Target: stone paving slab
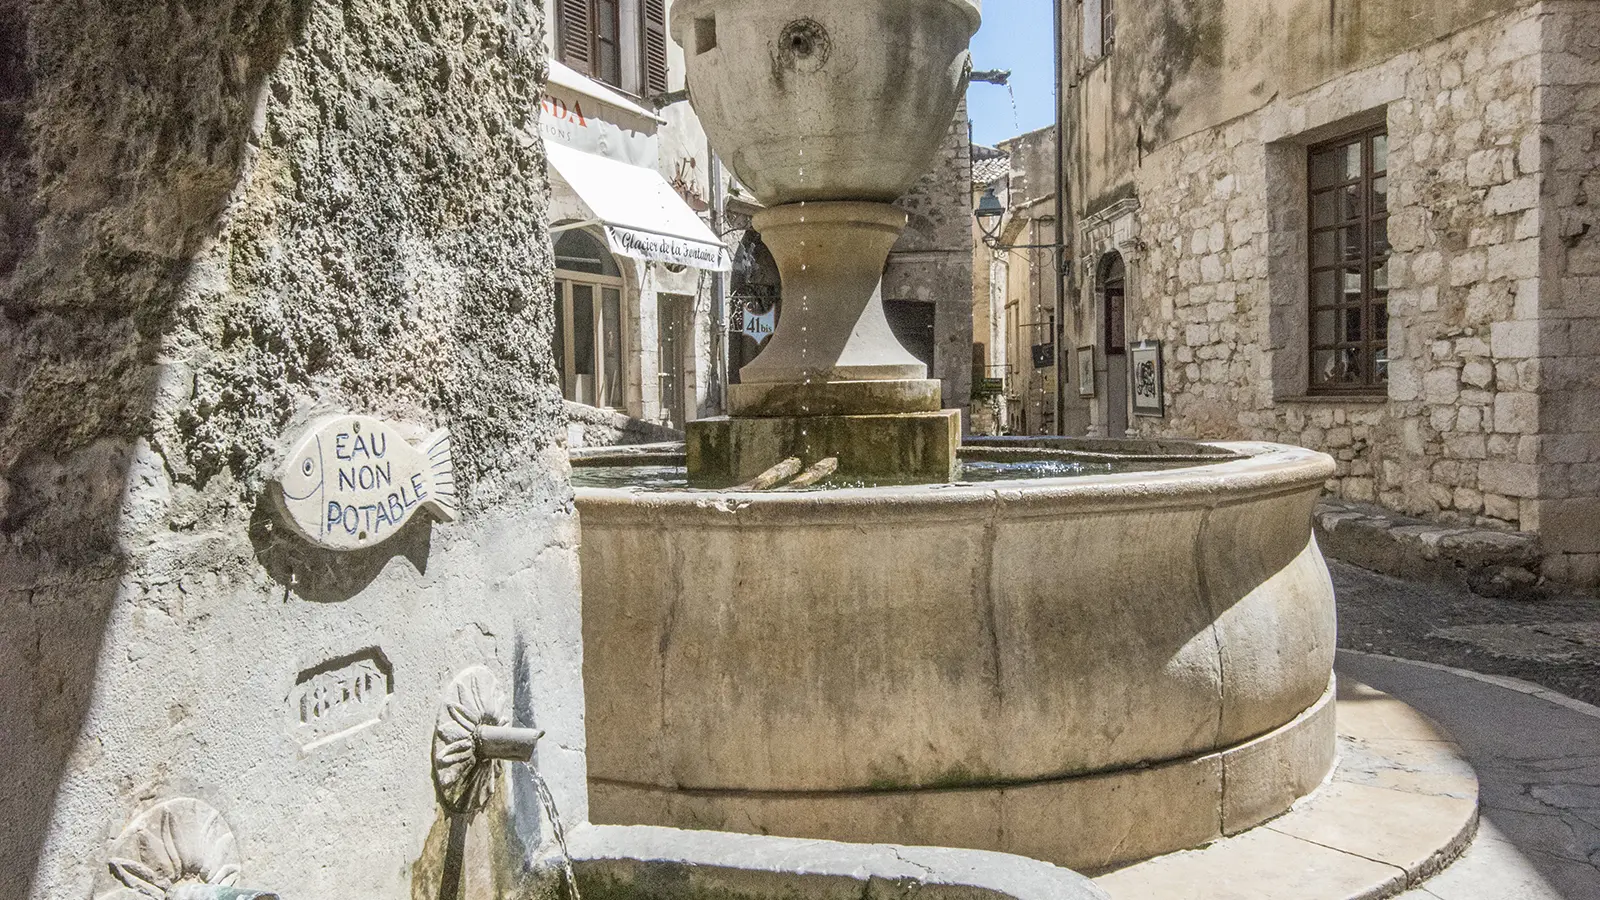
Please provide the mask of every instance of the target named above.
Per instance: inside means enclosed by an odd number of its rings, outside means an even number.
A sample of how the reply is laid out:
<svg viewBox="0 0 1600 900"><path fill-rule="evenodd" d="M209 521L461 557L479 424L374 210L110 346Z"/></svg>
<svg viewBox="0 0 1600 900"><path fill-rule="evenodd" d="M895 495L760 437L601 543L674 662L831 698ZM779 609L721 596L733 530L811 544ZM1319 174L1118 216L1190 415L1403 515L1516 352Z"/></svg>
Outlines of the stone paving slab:
<svg viewBox="0 0 1600 900"><path fill-rule="evenodd" d="M1600 900L1600 708L1516 678L1483 674L1436 665L1341 650L1337 667L1344 676L1359 678L1403 699L1448 730L1480 778L1481 834L1459 861L1401 897L1405 900Z"/></svg>
<svg viewBox="0 0 1600 900"><path fill-rule="evenodd" d="M1538 865L1522 853L1489 818L1480 821L1480 831L1467 851L1453 864L1418 887L1399 895L1398 900L1591 900L1600 895L1592 888L1573 887L1582 880L1581 864L1545 859ZM1568 884L1564 892L1547 879L1546 873L1552 865L1568 871L1554 880Z"/></svg>
<svg viewBox="0 0 1600 900"><path fill-rule="evenodd" d="M1369 900L1394 896L1443 868L1465 848L1477 826L1478 783L1455 743L1428 719L1400 701L1351 678L1340 677L1337 714L1341 758L1328 783L1288 813L1256 829L1197 850L1174 853L1105 874L1095 880L1115 900Z"/></svg>

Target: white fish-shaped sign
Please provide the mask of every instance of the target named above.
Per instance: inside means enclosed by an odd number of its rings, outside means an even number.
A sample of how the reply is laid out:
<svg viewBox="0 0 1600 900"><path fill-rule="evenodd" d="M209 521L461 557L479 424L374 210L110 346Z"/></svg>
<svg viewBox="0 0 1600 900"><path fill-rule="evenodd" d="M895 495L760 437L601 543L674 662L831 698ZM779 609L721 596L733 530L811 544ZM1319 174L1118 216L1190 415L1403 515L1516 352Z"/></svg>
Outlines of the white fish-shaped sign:
<svg viewBox="0 0 1600 900"><path fill-rule="evenodd" d="M353 550L372 546L396 534L418 510L425 510L442 522L454 521L457 507L450 434L446 428L432 433L416 446L405 440L393 425L372 417L349 415L318 421L291 452L280 475L280 502L290 524L307 540L331 550Z"/></svg>

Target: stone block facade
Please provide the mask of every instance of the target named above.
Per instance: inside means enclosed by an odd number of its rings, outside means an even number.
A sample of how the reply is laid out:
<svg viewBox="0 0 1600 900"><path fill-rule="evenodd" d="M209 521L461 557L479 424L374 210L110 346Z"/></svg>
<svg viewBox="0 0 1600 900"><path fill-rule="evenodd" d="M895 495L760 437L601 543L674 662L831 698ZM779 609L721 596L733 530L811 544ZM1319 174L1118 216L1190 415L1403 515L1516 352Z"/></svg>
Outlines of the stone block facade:
<svg viewBox="0 0 1600 900"><path fill-rule="evenodd" d="M1279 441L1326 450L1339 462L1331 493L1442 521L1537 532L1546 553L1546 575L1582 584L1600 584L1600 237L1591 201L1600 183L1600 6L1557 0L1520 6L1291 95L1276 97L1248 114L1177 138L1143 157L1132 177L1138 208L1117 247L1128 264L1127 340L1160 340L1165 352L1166 417L1130 419L1129 433L1147 437L1245 438ZM1318 142L1381 125L1389 136L1388 389L1371 398L1312 395L1308 392L1307 153ZM1083 299L1093 302L1093 268L1082 274ZM1104 248L1080 247L1090 267Z"/></svg>
<svg viewBox="0 0 1600 900"><path fill-rule="evenodd" d="M972 325L971 305L973 277L970 182L972 165L966 106L963 100L930 170L897 205L908 214L908 224L889 257L882 285L885 302L908 301L933 305L933 358L929 377L942 381L943 407L966 411L970 408Z"/></svg>

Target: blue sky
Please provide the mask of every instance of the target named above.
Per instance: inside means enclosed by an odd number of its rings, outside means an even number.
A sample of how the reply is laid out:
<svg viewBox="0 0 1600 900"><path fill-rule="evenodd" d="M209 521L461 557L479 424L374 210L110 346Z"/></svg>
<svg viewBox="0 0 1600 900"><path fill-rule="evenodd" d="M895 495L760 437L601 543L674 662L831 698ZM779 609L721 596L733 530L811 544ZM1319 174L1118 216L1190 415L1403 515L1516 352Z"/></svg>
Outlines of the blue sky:
<svg viewBox="0 0 1600 900"><path fill-rule="evenodd" d="M1012 69L1011 87L1016 97L1016 109L1013 113L1011 96L1005 87L975 83L968 90L969 114L973 124L973 137L977 142L992 146L997 141L1052 124L1054 120L1054 77L1052 0L983 0L983 25L971 43L975 69Z"/></svg>

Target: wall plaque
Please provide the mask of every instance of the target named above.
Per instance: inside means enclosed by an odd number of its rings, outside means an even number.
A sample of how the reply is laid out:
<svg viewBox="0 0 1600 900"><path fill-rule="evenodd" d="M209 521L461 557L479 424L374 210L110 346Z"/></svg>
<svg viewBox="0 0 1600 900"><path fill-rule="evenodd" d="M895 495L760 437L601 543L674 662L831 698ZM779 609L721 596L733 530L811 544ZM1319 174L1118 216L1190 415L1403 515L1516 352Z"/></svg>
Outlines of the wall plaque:
<svg viewBox="0 0 1600 900"><path fill-rule="evenodd" d="M421 509L442 522L456 519L456 494L449 432L441 428L415 446L403 439L392 424L369 417L348 415L319 421L293 449L280 475L280 503L291 526L310 542L332 550L352 550L372 546L394 535Z"/></svg>
<svg viewBox="0 0 1600 900"><path fill-rule="evenodd" d="M1129 347L1129 362L1131 374L1132 411L1136 416L1164 417L1164 375L1161 345L1158 341L1141 341Z"/></svg>
<svg viewBox="0 0 1600 900"><path fill-rule="evenodd" d="M380 648L370 648L350 655L332 660L301 672L287 699L287 707L292 731L304 750L310 749L376 723L380 720L393 691L391 666Z"/></svg>

